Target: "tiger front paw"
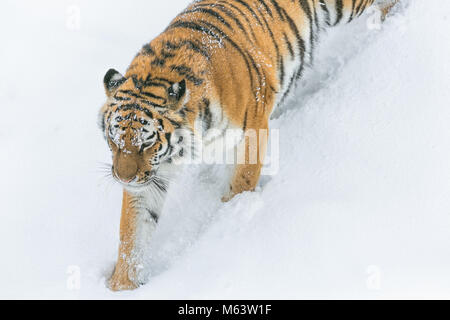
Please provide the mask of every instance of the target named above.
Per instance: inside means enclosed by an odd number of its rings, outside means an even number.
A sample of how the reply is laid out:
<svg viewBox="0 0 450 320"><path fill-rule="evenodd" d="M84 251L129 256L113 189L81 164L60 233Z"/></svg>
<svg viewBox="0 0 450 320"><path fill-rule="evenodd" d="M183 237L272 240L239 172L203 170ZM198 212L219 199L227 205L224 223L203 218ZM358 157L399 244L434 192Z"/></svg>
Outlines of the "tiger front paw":
<svg viewBox="0 0 450 320"><path fill-rule="evenodd" d="M116 270L110 279L109 278L108 285L109 289L116 292L119 291L133 290L138 288L140 286L139 285L129 279L128 272L121 272Z"/></svg>
<svg viewBox="0 0 450 320"><path fill-rule="evenodd" d="M109 280L108 285L109 289L116 292L119 291L125 291L134 290L138 288L138 285L137 285L128 279L124 279L113 277Z"/></svg>

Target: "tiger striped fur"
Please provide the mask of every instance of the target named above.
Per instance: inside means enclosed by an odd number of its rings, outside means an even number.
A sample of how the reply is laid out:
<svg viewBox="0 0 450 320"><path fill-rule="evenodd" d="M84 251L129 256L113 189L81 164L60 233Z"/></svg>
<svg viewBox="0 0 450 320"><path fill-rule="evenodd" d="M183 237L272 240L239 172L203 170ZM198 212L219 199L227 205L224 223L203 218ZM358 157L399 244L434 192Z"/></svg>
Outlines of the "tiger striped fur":
<svg viewBox="0 0 450 320"><path fill-rule="evenodd" d="M109 285L112 290L132 289L147 281L146 249L161 212L170 177L177 169L173 162L195 152L190 136L202 135L205 145L224 135L227 129L240 129L243 137L247 130L268 129L270 115L276 106L283 104L297 81L314 61L314 52L322 30L354 20L373 4L375 0L197 0L174 19L162 34L141 49L124 76L111 68L104 77L107 100L100 113L100 124L113 156L112 174L124 186L120 238L119 258ZM222 200L229 200L236 194L254 189L259 178L263 160L258 158L257 163L249 163L247 157L245 163L236 164L228 192ZM240 143L249 148L256 148L264 155L265 145L259 141L256 146L249 145L248 139L243 138ZM380 1L384 17L396 0ZM216 129L217 135L207 135L210 129Z"/></svg>

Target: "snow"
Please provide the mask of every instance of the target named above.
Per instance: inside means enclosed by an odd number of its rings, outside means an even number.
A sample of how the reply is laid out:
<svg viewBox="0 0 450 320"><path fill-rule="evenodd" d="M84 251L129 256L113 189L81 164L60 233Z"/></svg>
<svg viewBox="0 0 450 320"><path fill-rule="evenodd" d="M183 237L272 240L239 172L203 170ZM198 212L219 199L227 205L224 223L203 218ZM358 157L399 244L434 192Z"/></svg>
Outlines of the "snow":
<svg viewBox="0 0 450 320"><path fill-rule="evenodd" d="M117 254L121 193L120 186L104 176L106 169L100 164L110 160L110 153L96 124L97 113L105 98L102 85L103 74L112 67L123 72L140 47L158 34L189 1L173 0L164 2L140 1L11 1L4 2L0 24L2 42L0 90L2 109L0 175L1 212L0 237L0 298L119 298L180 299L234 298L450 298L450 59L450 2L444 0L408 1L378 30L368 27L368 14L353 24L331 30L323 39L314 69L309 71L286 106L275 113L271 128L280 130L280 169L277 175L263 177L257 192L239 195L229 203L221 204L223 168L189 166L172 188L152 246L152 275L148 284L132 292L111 293L104 285L112 271Z"/></svg>

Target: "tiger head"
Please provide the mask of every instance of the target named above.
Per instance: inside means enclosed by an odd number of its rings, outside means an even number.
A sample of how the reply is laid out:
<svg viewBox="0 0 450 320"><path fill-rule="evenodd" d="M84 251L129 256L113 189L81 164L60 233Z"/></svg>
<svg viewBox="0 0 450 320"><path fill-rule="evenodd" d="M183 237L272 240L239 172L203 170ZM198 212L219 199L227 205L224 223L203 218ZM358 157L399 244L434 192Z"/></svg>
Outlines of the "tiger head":
<svg viewBox="0 0 450 320"><path fill-rule="evenodd" d="M186 135L190 135L192 131L188 129L186 118L180 112L188 98L189 93L186 86L186 81L182 79L176 79L150 78L142 79L135 76L124 77L114 69L109 69L104 78L104 84L107 97L107 101L100 113L100 125L112 153L112 174L115 179L129 189L142 189L164 175L163 171L169 167L173 160L184 156L189 149L187 142Z"/></svg>

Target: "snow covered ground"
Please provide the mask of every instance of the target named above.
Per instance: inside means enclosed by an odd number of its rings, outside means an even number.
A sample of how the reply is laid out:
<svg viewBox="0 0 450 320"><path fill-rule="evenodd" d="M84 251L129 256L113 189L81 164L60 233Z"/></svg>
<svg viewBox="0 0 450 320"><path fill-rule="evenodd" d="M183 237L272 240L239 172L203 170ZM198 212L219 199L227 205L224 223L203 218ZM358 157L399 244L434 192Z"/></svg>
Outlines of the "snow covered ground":
<svg viewBox="0 0 450 320"><path fill-rule="evenodd" d="M332 30L323 40L315 69L307 75L286 107L276 113L270 127L280 130L280 171L276 176L264 177L257 192L240 195L227 205L220 202L220 186L215 185L221 171L211 167L199 173L192 169L186 171L171 191L165 213L154 239L152 263L153 274L149 283L133 292L113 293L106 289L105 280L112 271L117 251L121 189L102 175L101 163L110 160L109 152L96 126L97 112L104 100L102 77L109 67L123 71L141 45L156 36L189 1L177 0L158 2L146 0L122 1L53 0L31 1L3 1L1 10L0 91L2 124L0 128L0 198L0 298L297 298L450 298L450 33L450 2L446 0L409 1L379 30L366 27L371 16L364 16L359 22Z"/></svg>

